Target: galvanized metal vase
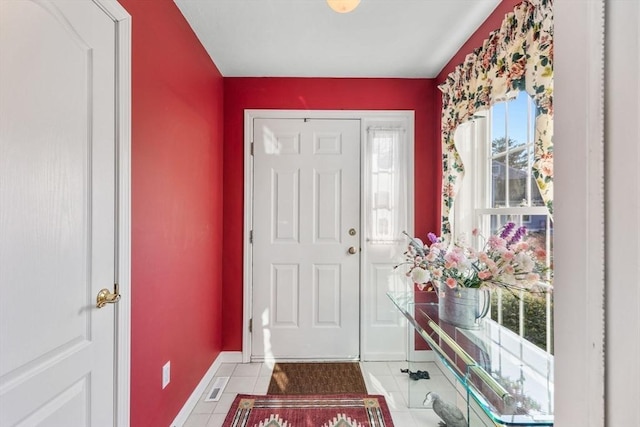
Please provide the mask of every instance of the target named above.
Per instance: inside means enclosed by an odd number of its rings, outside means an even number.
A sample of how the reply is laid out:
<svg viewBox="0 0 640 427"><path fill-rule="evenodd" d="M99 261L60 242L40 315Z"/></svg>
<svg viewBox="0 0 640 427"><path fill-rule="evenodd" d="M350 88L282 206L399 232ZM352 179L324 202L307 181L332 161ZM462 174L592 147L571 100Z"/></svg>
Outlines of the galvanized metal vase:
<svg viewBox="0 0 640 427"><path fill-rule="evenodd" d="M464 329L478 329L489 312L491 304L491 297L489 289L464 288L450 288L447 286L442 286L439 295L439 316L440 320Z"/></svg>

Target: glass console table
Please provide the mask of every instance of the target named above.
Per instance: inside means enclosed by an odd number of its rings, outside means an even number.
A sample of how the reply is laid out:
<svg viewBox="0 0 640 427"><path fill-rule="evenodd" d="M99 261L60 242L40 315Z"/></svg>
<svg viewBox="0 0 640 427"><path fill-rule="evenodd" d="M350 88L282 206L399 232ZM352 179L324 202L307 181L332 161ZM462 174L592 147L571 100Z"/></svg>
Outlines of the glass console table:
<svg viewBox="0 0 640 427"><path fill-rule="evenodd" d="M425 303L415 302L414 293L388 293L389 297L417 333L432 349L466 394L467 419L472 420L471 405L475 402L492 422L500 426L553 426L553 421L554 365L553 356L491 320L487 318L479 329L471 330L458 328L438 319L438 303ZM470 427L476 427L471 420Z"/></svg>

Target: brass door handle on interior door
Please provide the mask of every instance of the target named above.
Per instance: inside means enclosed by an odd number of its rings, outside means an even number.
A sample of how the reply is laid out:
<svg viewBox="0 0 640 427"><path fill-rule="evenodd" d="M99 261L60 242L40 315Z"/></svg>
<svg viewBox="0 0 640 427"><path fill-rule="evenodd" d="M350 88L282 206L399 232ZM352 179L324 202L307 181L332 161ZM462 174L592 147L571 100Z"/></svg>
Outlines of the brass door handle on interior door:
<svg viewBox="0 0 640 427"><path fill-rule="evenodd" d="M355 247L351 246L348 250L348 253L352 255L357 253L357 249Z"/></svg>
<svg viewBox="0 0 640 427"><path fill-rule="evenodd" d="M111 304L116 303L120 300L121 296L119 293L118 285L117 282L114 286L114 292L112 293L109 289L105 288L99 291L96 300L96 308L100 308L104 307L107 303Z"/></svg>

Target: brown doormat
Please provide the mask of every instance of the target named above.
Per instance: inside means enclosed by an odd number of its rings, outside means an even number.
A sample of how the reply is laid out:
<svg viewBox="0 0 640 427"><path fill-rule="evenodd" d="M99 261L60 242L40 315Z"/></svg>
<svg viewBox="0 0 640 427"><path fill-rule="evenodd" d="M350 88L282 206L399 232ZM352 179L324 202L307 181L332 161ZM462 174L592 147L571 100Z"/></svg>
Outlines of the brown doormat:
<svg viewBox="0 0 640 427"><path fill-rule="evenodd" d="M366 386L358 363L328 363L276 363L274 367L267 393L269 395L293 395L316 394L367 394Z"/></svg>

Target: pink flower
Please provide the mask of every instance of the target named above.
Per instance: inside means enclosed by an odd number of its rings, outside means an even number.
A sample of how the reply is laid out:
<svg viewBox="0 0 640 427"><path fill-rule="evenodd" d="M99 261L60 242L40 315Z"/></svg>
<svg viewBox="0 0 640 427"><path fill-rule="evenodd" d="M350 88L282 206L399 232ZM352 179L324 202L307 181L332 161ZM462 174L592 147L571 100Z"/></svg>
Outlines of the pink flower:
<svg viewBox="0 0 640 427"><path fill-rule="evenodd" d="M447 196L452 198L455 197L455 190L453 185L449 184L445 184L443 188L443 193Z"/></svg>
<svg viewBox="0 0 640 427"><path fill-rule="evenodd" d="M534 252L535 255L538 260L543 261L546 259L546 253L545 249L541 248L536 248Z"/></svg>
<svg viewBox="0 0 640 427"><path fill-rule="evenodd" d="M476 237L479 235L479 231L478 228L474 228L472 231L472 236Z"/></svg>
<svg viewBox="0 0 640 427"><path fill-rule="evenodd" d="M450 277L446 279L446 282L445 282L448 287L452 289L456 287L457 285L457 281L453 278Z"/></svg>
<svg viewBox="0 0 640 427"><path fill-rule="evenodd" d="M492 273L488 270L482 270L478 272L478 277L482 280L486 280L492 277Z"/></svg>
<svg viewBox="0 0 640 427"><path fill-rule="evenodd" d="M540 281L540 277L539 274L535 273L528 273L526 277L526 281L531 282L536 282Z"/></svg>
<svg viewBox="0 0 640 427"><path fill-rule="evenodd" d="M508 262L514 259L515 254L511 251L506 251L501 254L502 261Z"/></svg>
<svg viewBox="0 0 640 427"><path fill-rule="evenodd" d="M539 170L545 175L548 176L552 176L553 174L553 162L552 160L544 159L544 160L540 162Z"/></svg>
<svg viewBox="0 0 640 427"><path fill-rule="evenodd" d="M445 262L449 264L453 267L457 266L462 260L462 257L460 253L456 251L453 251L448 253L444 256ZM450 268L452 267L447 267Z"/></svg>
<svg viewBox="0 0 640 427"><path fill-rule="evenodd" d="M498 236L490 236L488 240L489 247L493 249L506 248L507 243L506 240Z"/></svg>

